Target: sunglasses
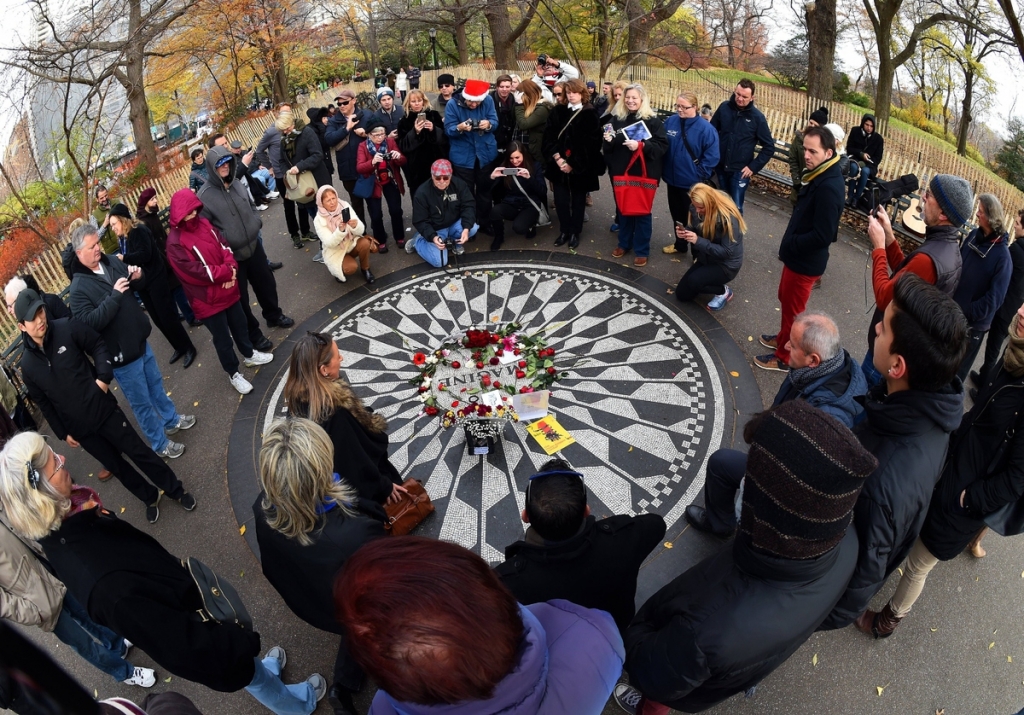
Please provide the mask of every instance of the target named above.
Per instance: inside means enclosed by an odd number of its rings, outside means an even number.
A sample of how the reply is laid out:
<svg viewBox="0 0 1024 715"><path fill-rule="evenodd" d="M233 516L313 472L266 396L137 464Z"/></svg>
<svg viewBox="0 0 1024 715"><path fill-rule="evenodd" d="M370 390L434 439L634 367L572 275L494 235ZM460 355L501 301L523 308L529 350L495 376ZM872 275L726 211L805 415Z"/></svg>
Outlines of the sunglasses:
<svg viewBox="0 0 1024 715"><path fill-rule="evenodd" d="M537 473L530 476L527 487L525 503L530 503L531 499L531 491L532 485L536 479L550 476L559 475L573 476L578 477L581 481L584 481L584 475L580 472L569 470L553 470L544 472Z"/></svg>
<svg viewBox="0 0 1024 715"><path fill-rule="evenodd" d="M451 177L452 176L444 175L433 175L434 180L445 182L450 181Z"/></svg>
<svg viewBox="0 0 1024 715"><path fill-rule="evenodd" d="M347 105L351 104L352 100L348 100L348 101L339 102L338 105L339 106L349 106Z"/></svg>

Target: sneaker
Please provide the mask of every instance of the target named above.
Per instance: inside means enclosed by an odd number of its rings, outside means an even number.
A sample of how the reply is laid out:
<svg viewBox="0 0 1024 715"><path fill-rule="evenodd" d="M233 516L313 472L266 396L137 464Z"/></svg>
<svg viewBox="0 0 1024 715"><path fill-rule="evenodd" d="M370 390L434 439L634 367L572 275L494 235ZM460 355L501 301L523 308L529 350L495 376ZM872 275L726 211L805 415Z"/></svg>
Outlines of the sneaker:
<svg viewBox="0 0 1024 715"><path fill-rule="evenodd" d="M301 238L305 241L310 242L314 241L318 241L318 239L312 232L308 230L302 234Z"/></svg>
<svg viewBox="0 0 1024 715"><path fill-rule="evenodd" d="M177 459L184 453L185 447L183 444L168 440L164 448L158 452L159 456L171 459Z"/></svg>
<svg viewBox="0 0 1024 715"><path fill-rule="evenodd" d="M727 303L733 299L734 295L733 291L726 285L726 292L723 294L714 296L711 301L708 302L707 307L708 311L718 311L724 308Z"/></svg>
<svg viewBox="0 0 1024 715"><path fill-rule="evenodd" d="M631 715L635 715L639 704L643 696L637 689L626 683L618 683L613 690L613 695L616 702L623 710Z"/></svg>
<svg viewBox="0 0 1024 715"><path fill-rule="evenodd" d="M145 688L150 688L156 683L155 673L153 669L135 666L131 677L122 682L129 685L136 685Z"/></svg>
<svg viewBox="0 0 1024 715"><path fill-rule="evenodd" d="M195 497L186 491L179 500L180 505L187 511L191 512L195 509L197 504Z"/></svg>
<svg viewBox="0 0 1024 715"><path fill-rule="evenodd" d="M296 235L292 235L291 238L293 244L293 248L298 249L302 249L304 246L303 242L300 236Z"/></svg>
<svg viewBox="0 0 1024 715"><path fill-rule="evenodd" d="M258 211L265 211L269 208L269 204L256 204L254 208Z"/></svg>
<svg viewBox="0 0 1024 715"><path fill-rule="evenodd" d="M325 262L323 257L322 252L318 252L313 258L313 262L324 264Z"/></svg>
<svg viewBox="0 0 1024 715"><path fill-rule="evenodd" d="M253 354L249 357L244 359L244 363L246 367L254 367L267 364L273 361L274 357L273 353L267 353L254 350Z"/></svg>
<svg viewBox="0 0 1024 715"><path fill-rule="evenodd" d="M759 339L761 345L767 348L773 349L777 349L777 335L762 334Z"/></svg>
<svg viewBox="0 0 1024 715"><path fill-rule="evenodd" d="M584 211L584 216L583 221L585 222L589 222L590 219L589 214L587 211Z"/></svg>
<svg viewBox="0 0 1024 715"><path fill-rule="evenodd" d="M279 192L275 191L269 191L271 192L267 192L266 196L267 198L272 200L277 198L280 196Z"/></svg>
<svg viewBox="0 0 1024 715"><path fill-rule="evenodd" d="M416 244L421 239L417 236L414 236L406 241L404 245L404 249L407 254L412 254L416 253Z"/></svg>
<svg viewBox="0 0 1024 715"><path fill-rule="evenodd" d="M662 248L662 252L665 254L675 254L680 252L673 245L669 245Z"/></svg>
<svg viewBox="0 0 1024 715"><path fill-rule="evenodd" d="M614 222L610 225L609 230L611 232L618 232L619 230L619 224Z"/></svg>
<svg viewBox="0 0 1024 715"><path fill-rule="evenodd" d="M244 395L248 394L252 391L253 387L240 373L237 372L229 378L231 384L240 394Z"/></svg>
<svg viewBox="0 0 1024 715"><path fill-rule="evenodd" d="M789 366L781 360L773 353L757 356L753 359L755 365L765 370L782 372L784 373L789 372Z"/></svg>
<svg viewBox="0 0 1024 715"><path fill-rule="evenodd" d="M151 524L156 523L159 517L159 505L161 494L158 493L157 501L146 507L146 515L147 521Z"/></svg>
<svg viewBox="0 0 1024 715"><path fill-rule="evenodd" d="M127 655L133 646L133 643L126 638L123 638L123 649L121 654L121 658L125 659Z"/></svg>
<svg viewBox="0 0 1024 715"><path fill-rule="evenodd" d="M279 646L273 646L264 657L264 659L271 658L279 661L280 666L280 670L282 672L287 662L287 655L285 649Z"/></svg>
<svg viewBox="0 0 1024 715"><path fill-rule="evenodd" d="M181 430L188 430L196 424L196 420L195 416L189 415L179 415L179 419L175 426L169 429L165 429L165 434L169 436L174 434Z"/></svg>
<svg viewBox="0 0 1024 715"><path fill-rule="evenodd" d="M325 696L328 689L328 685L326 680L320 673L314 673L307 678L306 682L312 686L316 697L317 702L321 701Z"/></svg>

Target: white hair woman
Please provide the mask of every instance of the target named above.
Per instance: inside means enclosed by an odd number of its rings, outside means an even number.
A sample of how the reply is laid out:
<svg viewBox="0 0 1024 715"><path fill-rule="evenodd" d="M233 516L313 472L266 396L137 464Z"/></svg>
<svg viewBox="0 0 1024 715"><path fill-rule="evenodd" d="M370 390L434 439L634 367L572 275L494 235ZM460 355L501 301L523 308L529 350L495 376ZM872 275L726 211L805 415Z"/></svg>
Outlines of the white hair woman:
<svg viewBox="0 0 1024 715"><path fill-rule="evenodd" d="M13 529L24 537L37 539L53 569L79 604L87 604L89 618L132 641L166 671L223 693L245 689L274 712L311 713L326 692L326 681L317 674L301 685L285 686L278 675L284 658L282 650L274 647L264 660L259 660L260 636L250 629L195 618L202 601L195 583L181 561L154 539L105 509L98 494L88 487L75 484L63 461L37 433L21 433L11 438L0 455L0 503Z"/></svg>
<svg viewBox="0 0 1024 715"><path fill-rule="evenodd" d="M339 625L334 613L333 588L335 578L351 555L367 542L385 535L384 523L387 517L382 507L368 500L359 499L355 489L334 472L334 448L326 432L313 421L301 417L276 421L265 434L260 452L259 478L262 491L252 507L264 574L294 613L312 626L341 636L334 667L330 696L332 702L341 701L354 713L350 696L362 688L366 676L350 655L344 629Z"/></svg>

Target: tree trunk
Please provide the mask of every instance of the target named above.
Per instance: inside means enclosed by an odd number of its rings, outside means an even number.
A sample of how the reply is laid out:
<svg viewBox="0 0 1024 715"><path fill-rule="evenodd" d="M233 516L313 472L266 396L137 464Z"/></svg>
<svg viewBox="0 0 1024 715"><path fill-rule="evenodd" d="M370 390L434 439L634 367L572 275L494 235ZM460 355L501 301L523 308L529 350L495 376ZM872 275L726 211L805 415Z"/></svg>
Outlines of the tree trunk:
<svg viewBox="0 0 1024 715"><path fill-rule="evenodd" d="M454 37L460 65L465 65L469 64L469 52L466 28L466 21L460 17L456 17L456 23Z"/></svg>
<svg viewBox="0 0 1024 715"><path fill-rule="evenodd" d="M971 110L973 102L973 92L975 81L975 72L971 70L965 73L965 78L964 97L962 103L962 112L960 122L958 129L957 144L957 154L961 156L966 156L967 152L967 144L969 131L973 118Z"/></svg>
<svg viewBox="0 0 1024 715"><path fill-rule="evenodd" d="M811 97L831 101L834 81L834 56L837 33L836 24L836 0L817 0L812 4L807 5L807 21L809 45L808 79L807 90Z"/></svg>
<svg viewBox="0 0 1024 715"><path fill-rule="evenodd" d="M276 103L288 102L291 98L289 92L289 82L286 62L280 49L274 49L273 54L274 62L276 66L272 78L272 85L274 97Z"/></svg>
<svg viewBox="0 0 1024 715"><path fill-rule="evenodd" d="M890 114L891 99L893 83L896 67L893 60L891 31L892 23L892 17L880 16L881 25L875 28L878 51L878 74L875 89L874 111L876 118L875 131L879 131L887 125Z"/></svg>
<svg viewBox="0 0 1024 715"><path fill-rule="evenodd" d="M151 169L155 169L157 162L156 148L150 129L150 113L145 91L144 75L145 63L145 42L138 37L137 30L141 22L141 0L132 0L129 4L129 37L139 38L129 41L125 49L124 73L114 73L124 88L129 105L129 117L133 131L135 145L140 163Z"/></svg>
<svg viewBox="0 0 1024 715"><path fill-rule="evenodd" d="M495 67L499 69L514 69L516 56L514 45L530 23L536 11L537 3L532 2L516 28L512 28L509 13L509 8L506 0L492 0L484 9L483 13L487 21L491 36L494 51Z"/></svg>

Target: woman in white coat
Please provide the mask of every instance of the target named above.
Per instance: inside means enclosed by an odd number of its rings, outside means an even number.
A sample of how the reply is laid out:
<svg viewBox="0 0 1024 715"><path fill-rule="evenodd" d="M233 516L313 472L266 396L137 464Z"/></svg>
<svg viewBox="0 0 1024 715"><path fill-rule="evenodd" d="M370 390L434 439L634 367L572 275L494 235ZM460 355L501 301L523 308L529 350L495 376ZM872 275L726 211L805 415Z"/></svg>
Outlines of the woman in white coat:
<svg viewBox="0 0 1024 715"><path fill-rule="evenodd" d="M329 185L319 187L316 197L317 214L314 220L314 227L323 247L323 259L330 272L340 282L346 282L346 275L354 273L358 266L368 284L372 284L375 280L369 266L369 253L377 253L377 243L373 238L363 235L365 227L347 202L341 200L333 187Z"/></svg>

